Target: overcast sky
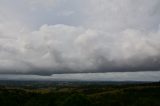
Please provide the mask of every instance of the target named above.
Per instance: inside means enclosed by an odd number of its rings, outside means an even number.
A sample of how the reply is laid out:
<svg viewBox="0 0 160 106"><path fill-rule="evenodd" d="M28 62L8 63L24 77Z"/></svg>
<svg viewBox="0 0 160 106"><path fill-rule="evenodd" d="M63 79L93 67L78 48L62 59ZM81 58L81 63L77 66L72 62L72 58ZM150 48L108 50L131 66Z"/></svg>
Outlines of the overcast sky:
<svg viewBox="0 0 160 106"><path fill-rule="evenodd" d="M140 77L139 71L143 71L142 73L148 77L148 73L145 71L149 71L149 75L153 77L157 72L159 77L160 65L160 0L0 0L0 71L1 77L5 74L41 75L64 74L71 73L76 76L74 73L89 73L93 76L99 76L100 73L105 72L107 78L107 72L119 72L114 75L112 75L113 79L118 77L116 75L122 72L135 72L133 75ZM142 80L149 80L146 77ZM132 76L132 75L124 74L127 76ZM101 76L102 80L104 76Z"/></svg>

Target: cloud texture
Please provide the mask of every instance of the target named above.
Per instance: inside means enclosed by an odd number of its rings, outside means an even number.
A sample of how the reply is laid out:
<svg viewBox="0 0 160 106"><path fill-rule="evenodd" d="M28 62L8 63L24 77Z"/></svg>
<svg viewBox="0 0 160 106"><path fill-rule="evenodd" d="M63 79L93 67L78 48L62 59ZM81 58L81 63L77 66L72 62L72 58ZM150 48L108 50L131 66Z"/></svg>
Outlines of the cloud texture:
<svg viewBox="0 0 160 106"><path fill-rule="evenodd" d="M69 73L108 72L131 71L153 71L160 70L160 19L160 7L159 9L160 1L158 0L117 0L69 0L71 1L63 0L16 0L16 4L11 2L2 0L0 4L0 73L13 74L19 73L20 74L40 74Z"/></svg>

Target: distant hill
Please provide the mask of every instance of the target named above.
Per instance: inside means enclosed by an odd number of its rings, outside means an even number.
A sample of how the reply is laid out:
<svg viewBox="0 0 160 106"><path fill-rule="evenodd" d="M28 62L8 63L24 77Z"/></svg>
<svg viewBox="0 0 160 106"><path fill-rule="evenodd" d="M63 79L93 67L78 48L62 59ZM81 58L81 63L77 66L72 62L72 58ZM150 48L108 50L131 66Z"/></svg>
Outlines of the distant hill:
<svg viewBox="0 0 160 106"><path fill-rule="evenodd" d="M66 81L66 82L37 81L0 81L0 101L1 105L0 106L160 106L160 82L70 82Z"/></svg>

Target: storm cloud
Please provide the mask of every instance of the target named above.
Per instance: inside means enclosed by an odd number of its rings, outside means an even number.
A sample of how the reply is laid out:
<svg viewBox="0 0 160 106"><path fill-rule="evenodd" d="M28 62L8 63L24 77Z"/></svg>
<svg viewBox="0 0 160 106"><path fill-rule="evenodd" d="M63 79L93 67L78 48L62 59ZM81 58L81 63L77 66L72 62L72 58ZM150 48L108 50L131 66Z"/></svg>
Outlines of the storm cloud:
<svg viewBox="0 0 160 106"><path fill-rule="evenodd" d="M103 72L144 71L155 71L160 70L160 4L159 0L93 0L17 0L13 1L5 0L1 0L0 3L0 74L40 74L45 75L59 73L98 73Z"/></svg>

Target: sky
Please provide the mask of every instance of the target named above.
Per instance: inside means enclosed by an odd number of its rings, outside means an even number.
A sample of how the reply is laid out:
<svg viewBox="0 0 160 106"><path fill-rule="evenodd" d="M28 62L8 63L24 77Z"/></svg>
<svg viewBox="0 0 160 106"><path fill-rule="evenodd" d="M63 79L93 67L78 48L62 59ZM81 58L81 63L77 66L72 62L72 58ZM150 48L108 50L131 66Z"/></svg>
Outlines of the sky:
<svg viewBox="0 0 160 106"><path fill-rule="evenodd" d="M21 77L25 79L28 78L33 79L34 75L38 79L42 77L55 78L59 77L59 79L66 77L71 79L74 78L82 79L85 77L89 76L88 80L155 80L160 80L160 58L160 4L160 0L13 0L0 0L0 78L7 78L12 76L13 79Z"/></svg>

